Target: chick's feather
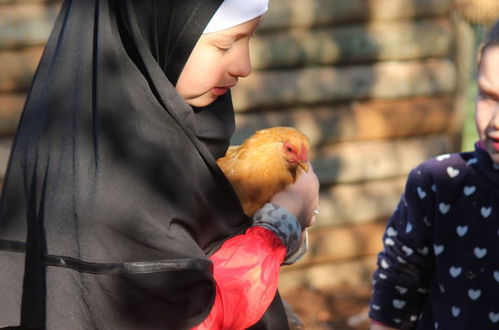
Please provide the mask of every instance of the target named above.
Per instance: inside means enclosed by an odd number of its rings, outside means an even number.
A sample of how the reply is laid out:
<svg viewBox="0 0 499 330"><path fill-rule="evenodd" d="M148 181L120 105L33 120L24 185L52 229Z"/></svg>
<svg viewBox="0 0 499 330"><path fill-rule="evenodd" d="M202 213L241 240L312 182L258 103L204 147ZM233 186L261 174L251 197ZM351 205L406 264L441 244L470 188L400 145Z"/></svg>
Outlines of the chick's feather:
<svg viewBox="0 0 499 330"><path fill-rule="evenodd" d="M284 189L290 184L294 183L298 175L303 171L308 171L308 163L309 141L307 136L295 128L287 127L274 127L258 131L238 146L231 146L224 157L216 161L232 185L240 201L244 211L250 217L266 203L270 200L274 194Z"/></svg>

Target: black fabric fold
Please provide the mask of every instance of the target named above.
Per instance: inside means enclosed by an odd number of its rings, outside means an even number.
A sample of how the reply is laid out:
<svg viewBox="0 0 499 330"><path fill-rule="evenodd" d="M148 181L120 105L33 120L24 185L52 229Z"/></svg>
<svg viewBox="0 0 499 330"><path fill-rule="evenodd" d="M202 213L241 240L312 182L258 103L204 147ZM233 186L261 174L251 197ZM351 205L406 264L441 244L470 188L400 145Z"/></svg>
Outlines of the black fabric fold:
<svg viewBox="0 0 499 330"><path fill-rule="evenodd" d="M195 259L188 259L182 260L178 259L164 260L166 261L140 262L112 263L89 263L76 259L58 256L46 255L45 258L45 264L50 266L67 267L82 272L94 274L146 274L170 271L181 271L190 270L211 273L213 268L211 263L205 260Z"/></svg>
<svg viewBox="0 0 499 330"><path fill-rule="evenodd" d="M146 262L103 263L92 263L69 257L50 255L44 255L43 260L44 264L48 266L54 266L70 268L79 272L84 272L94 274L116 274L139 273L151 273L169 271L197 270L209 273L213 272L213 266L209 261L202 259L179 259L161 260ZM0 250L12 252L25 253L27 250L25 242L0 240Z"/></svg>

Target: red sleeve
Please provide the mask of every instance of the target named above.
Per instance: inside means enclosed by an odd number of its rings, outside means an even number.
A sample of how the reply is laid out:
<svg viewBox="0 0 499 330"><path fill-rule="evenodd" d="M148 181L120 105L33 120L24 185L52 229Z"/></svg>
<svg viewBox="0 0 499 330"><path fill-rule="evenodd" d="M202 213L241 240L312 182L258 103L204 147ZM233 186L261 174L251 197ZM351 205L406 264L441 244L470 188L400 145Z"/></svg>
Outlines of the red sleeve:
<svg viewBox="0 0 499 330"><path fill-rule="evenodd" d="M217 285L215 301L211 311L207 318L194 329L198 330L209 329L245 329L259 321L273 300L277 290L279 270L286 253L286 249L281 239L276 236L272 231L259 226L255 226L248 229L245 234L236 236L226 241L216 253L210 257L214 265L214 277Z"/></svg>

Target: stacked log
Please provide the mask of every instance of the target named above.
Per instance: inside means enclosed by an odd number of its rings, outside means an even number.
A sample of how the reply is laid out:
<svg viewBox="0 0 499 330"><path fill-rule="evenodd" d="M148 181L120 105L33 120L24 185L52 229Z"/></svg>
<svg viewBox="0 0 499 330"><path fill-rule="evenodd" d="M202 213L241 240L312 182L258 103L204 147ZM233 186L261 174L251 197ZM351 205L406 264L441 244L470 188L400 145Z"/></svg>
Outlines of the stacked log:
<svg viewBox="0 0 499 330"><path fill-rule="evenodd" d="M321 212L317 224L310 231L310 250L305 258L293 266L282 268L280 288L283 293L298 286L308 285L320 288L345 283L370 283L377 253L381 248L381 237L387 219L395 208L402 192L408 172L419 163L436 155L456 151L456 127L462 124L462 111L457 111L456 94L460 72L455 54L456 46L455 28L450 18L452 0L380 0L372 1L366 0L274 0L252 45L254 72L233 91L237 128L232 143L237 144L257 129L280 125L298 127L310 137L314 149L312 162L321 182Z"/></svg>
<svg viewBox="0 0 499 330"><path fill-rule="evenodd" d="M459 13L466 19L470 22L474 24L480 24L487 25L498 19L499 19L499 2L496 0L455 0L455 6Z"/></svg>

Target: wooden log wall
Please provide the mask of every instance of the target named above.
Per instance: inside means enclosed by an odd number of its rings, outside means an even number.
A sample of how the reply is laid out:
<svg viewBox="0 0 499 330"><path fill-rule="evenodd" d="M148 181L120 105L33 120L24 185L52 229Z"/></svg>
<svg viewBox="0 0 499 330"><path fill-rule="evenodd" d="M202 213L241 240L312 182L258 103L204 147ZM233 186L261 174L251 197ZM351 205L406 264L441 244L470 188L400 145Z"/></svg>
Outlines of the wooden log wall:
<svg viewBox="0 0 499 330"><path fill-rule="evenodd" d="M271 0L270 8L252 45L252 57L254 72L232 92L237 114L237 130L233 140L236 145L257 129L278 125L297 126L309 136L314 147L313 165L321 181L321 213L315 227L310 230L310 250L306 257L295 265L283 268L280 285L282 293L299 286L328 287L348 282L354 284L369 284L377 253L381 248L381 238L387 218L394 210L402 192L408 172L420 162L439 154L456 151L455 128L462 124L462 113L456 110L459 70L455 52L457 48L454 25L451 19L452 0L293 0Z"/></svg>
<svg viewBox="0 0 499 330"><path fill-rule="evenodd" d="M9 155L10 147L24 103L25 97L52 26L55 20L61 1L33 0L0 0L0 175L2 179Z"/></svg>
<svg viewBox="0 0 499 330"><path fill-rule="evenodd" d="M409 170L429 157L455 151L456 129L462 122L462 111L456 111L456 93L460 77L456 54L455 28L450 18L452 0L270 0L270 9L252 44L253 75L243 80L233 92L237 127L232 143L237 144L258 129L277 125L296 126L309 136L313 145L313 164L321 182L321 213L316 226L310 230L310 253L296 265L283 268L281 279L281 291L285 292L300 285L324 287L342 283L369 283L377 252L381 247L381 237L386 219L394 209L402 191ZM34 0L0 0L0 172L5 168L9 148L30 82L60 5L60 1Z"/></svg>

